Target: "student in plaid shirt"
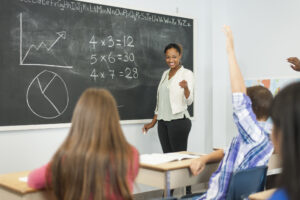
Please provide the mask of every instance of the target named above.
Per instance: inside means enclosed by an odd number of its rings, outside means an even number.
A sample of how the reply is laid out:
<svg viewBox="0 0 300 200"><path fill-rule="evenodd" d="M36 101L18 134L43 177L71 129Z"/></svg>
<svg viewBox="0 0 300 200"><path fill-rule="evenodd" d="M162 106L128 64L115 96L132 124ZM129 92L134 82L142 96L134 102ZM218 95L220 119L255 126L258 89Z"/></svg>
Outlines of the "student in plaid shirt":
<svg viewBox="0 0 300 200"><path fill-rule="evenodd" d="M273 147L271 143L270 136L272 126L266 122L269 116L269 109L273 98L271 93L267 88L260 86L255 86L248 88L245 87L244 80L237 63L234 51L232 31L229 26L224 26L224 32L226 36L226 43L229 62L230 79L231 83L233 108L233 117L239 133L236 137L234 137L229 147L226 151L220 150L215 151L194 161L189 167L194 175L197 175L203 171L206 163L219 161L222 160L216 172L214 172L209 181L209 188L206 193L197 197L193 197L193 199L212 199L216 200L221 199L225 199L232 174L237 171L258 166L267 165L269 159L273 151Z"/></svg>

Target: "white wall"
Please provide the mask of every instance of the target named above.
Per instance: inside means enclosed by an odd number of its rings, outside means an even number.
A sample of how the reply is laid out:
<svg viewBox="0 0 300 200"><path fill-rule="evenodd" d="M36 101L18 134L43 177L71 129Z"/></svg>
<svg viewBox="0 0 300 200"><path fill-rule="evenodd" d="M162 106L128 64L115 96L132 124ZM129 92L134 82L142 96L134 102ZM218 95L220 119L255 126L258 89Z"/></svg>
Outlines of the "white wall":
<svg viewBox="0 0 300 200"><path fill-rule="evenodd" d="M236 53L238 62L245 79L256 78L275 78L300 76L300 75L290 69L286 61L286 57L295 56L300 57L300 11L299 13L300 4L300 0L291 0L287 1L277 0L214 0L212 12L213 40L213 58L212 56L213 67L213 146L218 147L223 147L230 142L231 138L236 132L235 126L232 119L231 94L230 90L227 59L225 49L225 38L221 30L222 24L227 24L231 26L234 34Z"/></svg>
<svg viewBox="0 0 300 200"><path fill-rule="evenodd" d="M195 120L192 121L192 128L189 139L189 145L188 150L199 152L206 152L210 150L212 146L212 136L211 132L212 122L212 79L211 56L212 49L211 46L211 4L210 0L189 0L188 3L184 0L154 0L150 1L132 0L114 0L113 5L144 10L161 13L176 15L176 14L189 17L195 17L197 24L197 33L196 38L199 40L195 42L196 51L195 58L196 95L195 98ZM0 132L0 173L7 173L33 169L48 161L67 135L68 128L60 128L58 129L28 130L24 131L4 131ZM149 131L148 135L141 135L142 124L137 124L133 125L121 125L129 142L135 146L141 153L162 152L157 135L156 127ZM108 5L112 5L112 0L105 0L97 1L95 0L91 2L100 2Z"/></svg>
<svg viewBox="0 0 300 200"><path fill-rule="evenodd" d="M285 60L288 56L300 56L300 25L298 21L300 17L300 0L294 0L285 1L279 0L188 0L154 0L150 1L132 0L114 0L113 5L175 15L180 15L195 18L197 23L195 66L196 87L195 106L195 119L192 123L192 129L190 133L188 151L209 152L212 146L217 147L225 147L236 132L232 119L232 113L227 58L225 50L225 39L221 30L223 24L231 25L235 38L235 45L238 61L245 78L295 77L300 75L290 69ZM54 129L0 132L0 173L13 172L32 169L48 161L54 152L61 143L68 132L67 128ZM142 123L133 125L121 125L129 142L137 147L140 153L162 152L158 139L156 128L152 129L148 135L141 135ZM111 0L92 1L112 5Z"/></svg>

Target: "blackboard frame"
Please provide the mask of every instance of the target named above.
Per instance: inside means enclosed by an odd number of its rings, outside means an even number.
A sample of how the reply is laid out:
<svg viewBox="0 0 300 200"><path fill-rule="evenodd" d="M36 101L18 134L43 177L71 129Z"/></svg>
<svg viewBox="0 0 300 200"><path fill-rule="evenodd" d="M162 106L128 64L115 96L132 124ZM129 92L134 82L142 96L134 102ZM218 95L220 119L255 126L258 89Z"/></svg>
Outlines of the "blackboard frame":
<svg viewBox="0 0 300 200"><path fill-rule="evenodd" d="M167 15L173 17L178 17L187 18L193 20L193 71L194 75L198 74L197 73L197 68L194 66L197 66L195 55L197 55L196 52L196 45L194 44L198 44L197 37L197 30L198 30L196 18L184 15L178 14L178 7L176 10L177 14L165 12L159 12L142 8L135 6L128 7L120 5L121 4L115 3L103 4L103 3L91 0L92 1L86 0L77 0L75 1L97 4L105 6L112 6L120 8L137 10L143 12L147 12L156 14ZM56 124L48 124L26 125L22 125L4 126L0 126L0 131L26 130L42 129L63 128L69 128L71 124L72 123L58 123ZM121 125L128 124L140 124L147 123L151 121L151 119L141 119L137 120L121 120ZM195 111L198 106L197 105L196 101L197 97L197 93L195 92L197 87L197 83L196 76L195 79L194 98L193 107L193 115L190 119L195 120Z"/></svg>

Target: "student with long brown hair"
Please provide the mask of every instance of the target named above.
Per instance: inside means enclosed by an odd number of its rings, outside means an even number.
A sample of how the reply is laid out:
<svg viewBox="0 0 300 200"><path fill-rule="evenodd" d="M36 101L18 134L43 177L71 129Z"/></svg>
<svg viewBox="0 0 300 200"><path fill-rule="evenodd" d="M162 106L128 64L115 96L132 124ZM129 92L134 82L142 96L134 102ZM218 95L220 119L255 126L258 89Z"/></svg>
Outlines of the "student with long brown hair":
<svg viewBox="0 0 300 200"><path fill-rule="evenodd" d="M28 181L28 185L37 189L48 187L53 191L55 198L59 200L84 200L95 199L99 200L108 199L124 199L129 200L133 199L132 194L134 180L138 173L139 159L137 150L126 141L119 122L120 120L115 101L113 97L107 90L101 89L87 89L81 96L75 108L72 119L72 124L68 136L48 164L30 173Z"/></svg>
<svg viewBox="0 0 300 200"><path fill-rule="evenodd" d="M280 91L275 98L272 104L271 110L270 114L273 122L273 129L272 140L276 151L280 156L282 160L282 173L280 174L279 185L278 184L279 189L273 194L270 200L298 200L300 196L300 170L299 172L300 164L300 95L300 82L296 82L287 86ZM296 71L300 71L300 60L296 57L290 57L286 60L291 64L291 68Z"/></svg>

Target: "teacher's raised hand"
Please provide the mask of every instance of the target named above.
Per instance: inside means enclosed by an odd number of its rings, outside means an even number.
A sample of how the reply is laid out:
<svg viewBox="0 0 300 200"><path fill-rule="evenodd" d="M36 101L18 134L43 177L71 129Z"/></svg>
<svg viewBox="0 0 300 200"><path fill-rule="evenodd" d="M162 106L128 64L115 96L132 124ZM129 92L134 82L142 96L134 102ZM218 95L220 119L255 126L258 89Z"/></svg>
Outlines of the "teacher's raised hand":
<svg viewBox="0 0 300 200"><path fill-rule="evenodd" d="M184 88L182 89L187 89L188 87L187 81L185 80L181 80L183 81L179 82L180 87Z"/></svg>
<svg viewBox="0 0 300 200"><path fill-rule="evenodd" d="M188 89L188 84L186 80L181 80L183 81L179 82L180 88L181 86L184 90L184 95L186 99L189 98L190 94L189 87Z"/></svg>

